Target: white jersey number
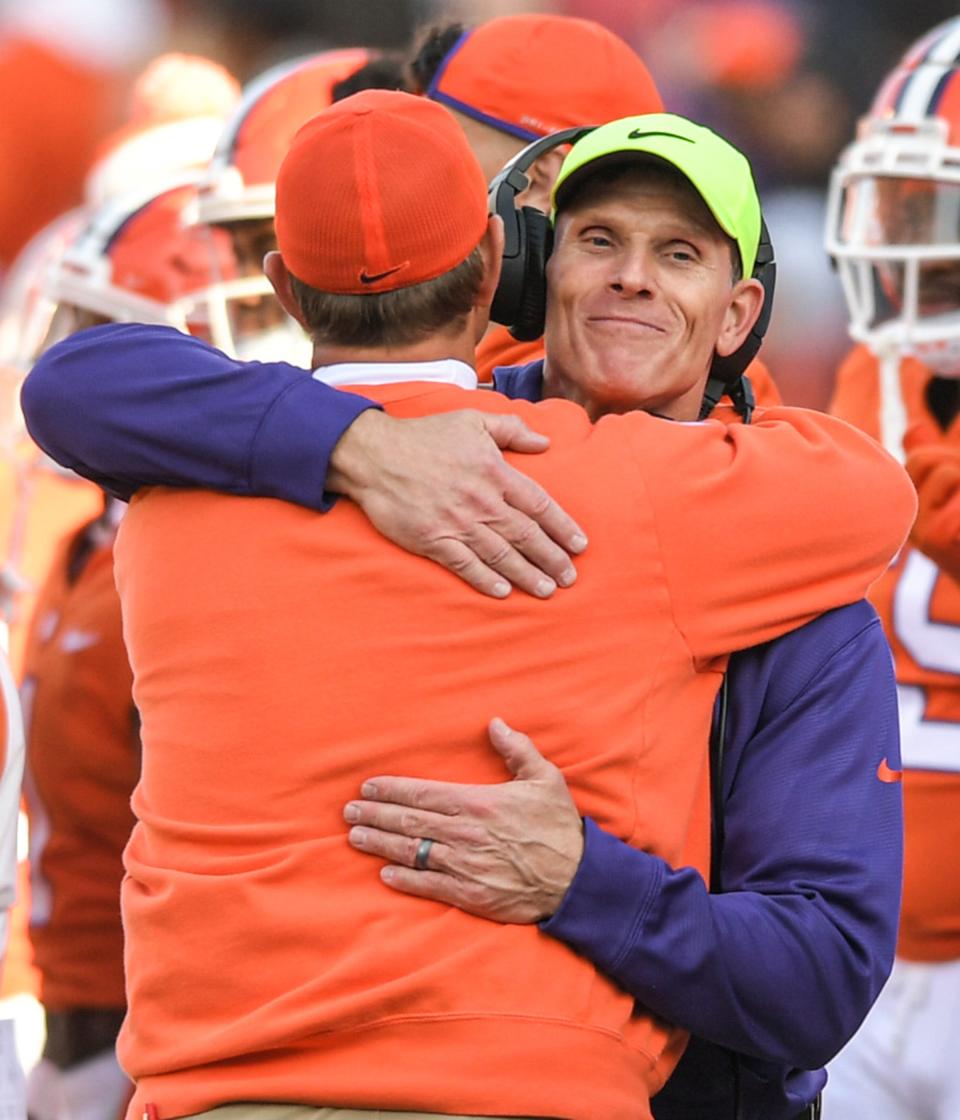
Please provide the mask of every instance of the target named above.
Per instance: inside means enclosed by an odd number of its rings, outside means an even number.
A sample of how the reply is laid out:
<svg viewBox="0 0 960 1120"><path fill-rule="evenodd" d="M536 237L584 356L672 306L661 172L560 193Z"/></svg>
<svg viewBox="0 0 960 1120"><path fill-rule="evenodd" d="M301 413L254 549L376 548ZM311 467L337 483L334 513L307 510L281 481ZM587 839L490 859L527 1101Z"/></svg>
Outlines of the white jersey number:
<svg viewBox="0 0 960 1120"><path fill-rule="evenodd" d="M896 589L893 607L895 631L900 641L913 660L922 668L932 671L960 675L960 627L931 619L930 604L939 574L937 564L915 549L909 555ZM960 723L932 720L925 719L926 693L924 688L900 684L898 688L902 762L907 768L960 772Z"/></svg>

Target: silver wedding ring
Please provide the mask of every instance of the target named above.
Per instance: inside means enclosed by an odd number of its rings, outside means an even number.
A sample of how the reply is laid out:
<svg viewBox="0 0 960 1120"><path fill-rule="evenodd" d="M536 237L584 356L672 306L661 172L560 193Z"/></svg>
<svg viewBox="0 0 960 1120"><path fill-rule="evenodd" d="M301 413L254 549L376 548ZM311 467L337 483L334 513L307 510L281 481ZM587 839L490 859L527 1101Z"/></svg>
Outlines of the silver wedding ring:
<svg viewBox="0 0 960 1120"><path fill-rule="evenodd" d="M427 870L429 855L434 842L432 839L422 839L419 843L415 856L414 863L414 868L418 870Z"/></svg>

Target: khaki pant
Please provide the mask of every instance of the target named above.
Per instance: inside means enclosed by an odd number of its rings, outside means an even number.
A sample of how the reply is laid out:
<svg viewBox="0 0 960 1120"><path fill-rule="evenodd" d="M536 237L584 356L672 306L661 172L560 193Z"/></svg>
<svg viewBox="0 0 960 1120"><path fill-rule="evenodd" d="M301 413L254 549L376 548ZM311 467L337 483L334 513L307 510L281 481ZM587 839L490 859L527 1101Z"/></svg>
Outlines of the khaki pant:
<svg viewBox="0 0 960 1120"><path fill-rule="evenodd" d="M500 1117L493 1118L456 1116L448 1114L376 1111L329 1108L318 1108L310 1106L250 1102L222 1106L187 1117L181 1120L538 1120L538 1118Z"/></svg>

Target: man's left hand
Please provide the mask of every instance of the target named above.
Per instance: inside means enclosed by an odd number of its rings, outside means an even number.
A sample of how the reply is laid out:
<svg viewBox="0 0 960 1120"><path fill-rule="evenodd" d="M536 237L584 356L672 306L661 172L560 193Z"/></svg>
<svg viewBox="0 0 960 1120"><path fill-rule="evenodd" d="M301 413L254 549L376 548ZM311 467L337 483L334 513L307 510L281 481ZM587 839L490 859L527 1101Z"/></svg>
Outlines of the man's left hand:
<svg viewBox="0 0 960 1120"><path fill-rule="evenodd" d="M515 778L500 785L470 785L397 777L374 777L363 784L363 800L348 802L343 815L351 826L349 841L355 849L391 861L380 873L385 884L404 893L440 901L485 918L506 923L534 923L553 915L575 875L583 850L582 821L560 771L537 751L530 739L496 718L489 726L490 740ZM424 869L415 868L418 849L424 839L432 840Z"/></svg>

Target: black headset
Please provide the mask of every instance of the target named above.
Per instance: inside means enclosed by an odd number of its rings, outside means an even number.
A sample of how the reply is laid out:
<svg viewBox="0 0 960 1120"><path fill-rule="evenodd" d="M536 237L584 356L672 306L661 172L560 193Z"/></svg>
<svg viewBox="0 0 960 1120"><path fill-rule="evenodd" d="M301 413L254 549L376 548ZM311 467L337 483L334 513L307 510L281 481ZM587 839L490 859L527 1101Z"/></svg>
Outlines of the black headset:
<svg viewBox="0 0 960 1120"><path fill-rule="evenodd" d="M532 142L503 168L491 182L488 195L490 212L502 218L504 230L504 247L500 279L491 308L491 319L507 327L513 337L521 341L534 341L543 334L546 308L546 264L553 247L553 228L547 215L532 207L516 208L516 198L530 184L526 172L544 154L561 145L575 143L593 131L593 127L579 127L562 130ZM776 276L776 267L773 248L763 216L753 276L764 286L764 302L756 322L740 347L728 356L714 355L701 409L701 419L709 414L724 394L729 394L747 422L754 407L753 391L744 372L758 352L771 318Z"/></svg>

